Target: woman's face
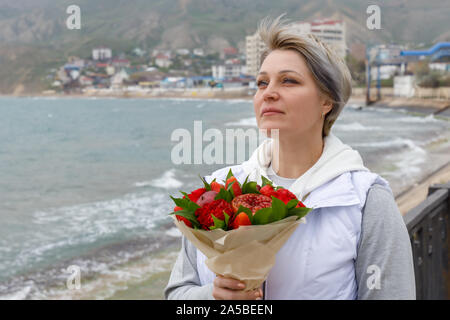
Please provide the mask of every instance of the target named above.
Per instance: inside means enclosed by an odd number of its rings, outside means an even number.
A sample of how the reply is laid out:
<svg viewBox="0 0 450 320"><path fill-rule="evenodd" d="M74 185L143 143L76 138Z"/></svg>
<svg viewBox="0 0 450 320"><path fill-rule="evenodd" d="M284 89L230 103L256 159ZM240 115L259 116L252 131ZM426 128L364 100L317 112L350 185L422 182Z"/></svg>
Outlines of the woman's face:
<svg viewBox="0 0 450 320"><path fill-rule="evenodd" d="M259 129L266 129L270 137L270 129L279 129L280 135L286 135L307 136L318 134L321 136L322 132L323 119L322 114L330 111L332 106L319 96L319 90L302 56L296 52L291 50L273 50L266 58L261 66L260 71L256 79L258 89L254 97L254 109Z"/></svg>

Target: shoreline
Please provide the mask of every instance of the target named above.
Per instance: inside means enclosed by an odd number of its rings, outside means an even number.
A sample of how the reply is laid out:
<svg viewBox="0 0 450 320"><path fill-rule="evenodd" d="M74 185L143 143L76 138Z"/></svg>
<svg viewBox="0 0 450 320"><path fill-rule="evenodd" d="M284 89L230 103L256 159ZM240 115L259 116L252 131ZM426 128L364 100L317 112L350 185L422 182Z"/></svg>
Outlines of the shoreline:
<svg viewBox="0 0 450 320"><path fill-rule="evenodd" d="M83 98L102 98L125 99L181 99L204 100L212 99L223 100L247 100L251 101L253 99L253 95L248 93L249 89L243 90L238 90L200 89L198 90L180 90L166 91L144 92L139 91L133 92L123 92L113 93L109 92L68 94L58 94L54 93L50 94L41 93L16 95L12 94L0 94L0 97L15 98L33 98L37 97L42 98L66 98L70 99Z"/></svg>
<svg viewBox="0 0 450 320"><path fill-rule="evenodd" d="M431 185L436 184L442 184L446 183L450 181L450 162L449 162L423 179L418 183L412 186L395 197L396 202L403 217L409 211L418 205L427 198L428 193L428 189Z"/></svg>
<svg viewBox="0 0 450 320"><path fill-rule="evenodd" d="M70 94L46 93L10 94L0 94L0 97L11 98L33 98L37 97L42 98L102 98L127 99L133 98L146 99L177 99L191 99L195 100L200 99L240 100L247 100L252 101L254 92L250 89L230 90L200 88L197 90L175 90L144 92L145 91L119 92L115 93L109 92L76 93ZM374 102L368 106L374 107L396 109L405 109L409 111L429 114L430 113L438 114L443 111L450 111L450 99L429 99L390 97L384 97L380 100ZM365 96L357 95L352 95L349 99L347 104L356 104L366 108L366 100Z"/></svg>
<svg viewBox="0 0 450 320"><path fill-rule="evenodd" d="M365 97L357 96L353 96L349 98L348 104L356 104L363 108L366 107L371 107L384 109L399 110L424 115L431 115L431 114L439 116L450 117L450 100L416 99L418 98L384 98L371 104L367 106L366 104Z"/></svg>

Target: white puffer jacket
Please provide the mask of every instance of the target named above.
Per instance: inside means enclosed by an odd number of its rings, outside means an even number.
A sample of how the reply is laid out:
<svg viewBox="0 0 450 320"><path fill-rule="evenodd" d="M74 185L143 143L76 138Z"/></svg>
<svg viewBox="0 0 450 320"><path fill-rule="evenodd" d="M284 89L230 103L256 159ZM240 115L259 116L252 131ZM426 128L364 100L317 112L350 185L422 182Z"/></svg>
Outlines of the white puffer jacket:
<svg viewBox="0 0 450 320"><path fill-rule="evenodd" d="M343 299L355 299L357 295L357 286L355 276L355 262L361 230L362 211L369 188L375 183L388 186L388 182L378 175L370 172L364 165L359 153L343 143L332 134L325 138L324 150L318 161L288 188L308 207L315 208L306 217L307 224L301 224L277 254L275 265L269 274L266 284L266 299ZM271 161L272 140L265 140L255 151L249 160L240 165L220 169L205 179L209 182L215 178L219 181L224 180L230 168L237 179L242 183L246 177L261 184L261 175L267 177L267 169ZM197 269L202 285L213 282L215 275L204 265L205 256L197 249Z"/></svg>

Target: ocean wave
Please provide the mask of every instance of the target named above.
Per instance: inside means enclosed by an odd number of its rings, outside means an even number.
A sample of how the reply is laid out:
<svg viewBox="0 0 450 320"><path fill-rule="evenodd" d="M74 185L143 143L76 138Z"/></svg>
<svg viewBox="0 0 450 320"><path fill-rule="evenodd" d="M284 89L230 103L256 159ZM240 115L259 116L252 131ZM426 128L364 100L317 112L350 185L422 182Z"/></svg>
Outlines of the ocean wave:
<svg viewBox="0 0 450 320"><path fill-rule="evenodd" d="M144 239L107 247L95 251L88 255L79 257L56 264L47 269L19 276L0 284L0 300L49 299L65 300L70 299L105 299L109 298L119 291L127 289L129 285L134 285L147 280L155 274L170 270L178 254L177 250L161 250L160 237L156 235L150 239ZM80 287L76 289L68 289L67 283L72 272L68 272L72 266L76 266L80 273ZM171 244L176 240L170 240Z"/></svg>
<svg viewBox="0 0 450 320"><path fill-rule="evenodd" d="M362 124L358 122L351 122L353 123L343 124L335 124L333 128L337 129L335 130L346 131L367 131L380 130L383 128L376 126L367 126Z"/></svg>
<svg viewBox="0 0 450 320"><path fill-rule="evenodd" d="M110 200L34 212L29 223L23 226L20 233L7 233L3 239L2 243L7 244L11 251L1 253L0 278L9 277L16 273L34 266L43 266L50 263L56 259L65 259L106 243L120 241L156 230L161 223L166 223L171 220L165 213L170 212L173 206L166 193L147 192L136 194L129 194L117 199Z"/></svg>
<svg viewBox="0 0 450 320"><path fill-rule="evenodd" d="M252 117L248 118L240 119L239 121L235 122L229 122L224 125L226 126L248 126L255 127L257 126L257 122L255 117Z"/></svg>
<svg viewBox="0 0 450 320"><path fill-rule="evenodd" d="M429 114L431 115L423 116L412 116L404 117L396 119L396 121L411 123L430 123L439 122L443 120L436 119L433 114Z"/></svg>
<svg viewBox="0 0 450 320"><path fill-rule="evenodd" d="M225 99L227 100L222 100L228 104L239 104L243 103L252 104L252 100L242 99Z"/></svg>
<svg viewBox="0 0 450 320"><path fill-rule="evenodd" d="M358 104L354 103L356 104L347 104L346 103L345 108L354 109L360 110L361 108L365 108L362 104Z"/></svg>
<svg viewBox="0 0 450 320"><path fill-rule="evenodd" d="M381 141L353 143L352 142L352 147L364 147L380 149L388 149L407 148L412 149L424 154L426 151L413 141L409 139L399 138L394 138L396 139Z"/></svg>
<svg viewBox="0 0 450 320"><path fill-rule="evenodd" d="M146 181L140 182L135 183L135 186L140 187L151 186L159 188L168 189L166 190L180 188L183 184L183 183L175 178L176 173L175 169L172 168L172 169L165 171L161 177L150 181Z"/></svg>
<svg viewBox="0 0 450 320"><path fill-rule="evenodd" d="M130 286L134 286L146 281L154 275L169 270L175 261L178 254L177 252L172 252L163 255L146 257L124 267L100 272L93 280L87 281L81 285L80 289L76 290L69 290L65 288L59 289L49 289L39 293L36 297L54 300L97 299L108 299L113 297L117 292L127 290Z"/></svg>
<svg viewBox="0 0 450 320"><path fill-rule="evenodd" d="M145 181L141 182L137 182L133 185L136 187L145 187L152 186L152 185L151 181Z"/></svg>
<svg viewBox="0 0 450 320"><path fill-rule="evenodd" d="M25 300L28 296L32 289L32 286L25 286L25 287L18 289L18 290L8 294L0 295L0 300Z"/></svg>

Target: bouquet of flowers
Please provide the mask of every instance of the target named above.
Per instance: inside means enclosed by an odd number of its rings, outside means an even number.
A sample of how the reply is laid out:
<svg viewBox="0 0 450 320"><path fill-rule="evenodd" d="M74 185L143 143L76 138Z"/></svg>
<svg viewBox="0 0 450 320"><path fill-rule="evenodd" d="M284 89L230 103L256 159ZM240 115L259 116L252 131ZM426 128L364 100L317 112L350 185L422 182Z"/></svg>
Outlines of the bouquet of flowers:
<svg viewBox="0 0 450 320"><path fill-rule="evenodd" d="M201 177L204 186L189 193L182 192L183 198L170 197L176 205L171 215L175 217L175 224L187 239L191 241L207 258L205 262L209 269L216 274L237 279L246 283L246 290L252 290L261 286L275 262L275 255L299 224L304 223L306 214L313 209L307 207L290 191L280 186L274 187L271 181L261 175L262 187L254 181L248 181L248 177L241 185L230 169L225 181L221 183L214 180L210 183Z"/></svg>

